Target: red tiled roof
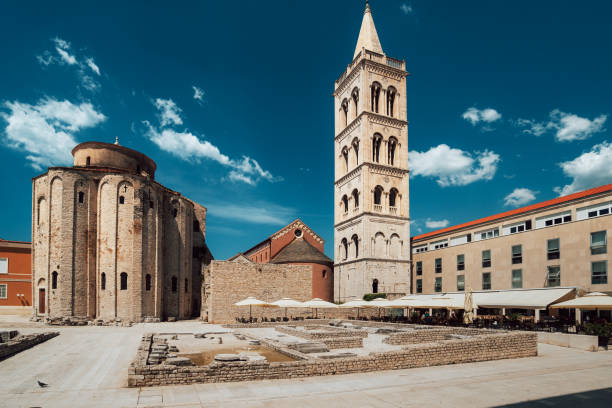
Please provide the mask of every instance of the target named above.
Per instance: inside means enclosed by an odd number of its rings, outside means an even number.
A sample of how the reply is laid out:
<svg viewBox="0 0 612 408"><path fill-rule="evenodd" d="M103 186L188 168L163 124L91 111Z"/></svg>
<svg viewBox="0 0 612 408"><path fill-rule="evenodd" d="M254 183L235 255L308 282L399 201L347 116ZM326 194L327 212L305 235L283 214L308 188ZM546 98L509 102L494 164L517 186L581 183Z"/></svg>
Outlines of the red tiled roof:
<svg viewBox="0 0 612 408"><path fill-rule="evenodd" d="M606 185L579 192L542 202L530 205L501 213L468 222L422 234L411 238L411 241L419 240L441 234L488 222L497 220L516 215L551 206L594 195L612 190L612 184Z"/></svg>

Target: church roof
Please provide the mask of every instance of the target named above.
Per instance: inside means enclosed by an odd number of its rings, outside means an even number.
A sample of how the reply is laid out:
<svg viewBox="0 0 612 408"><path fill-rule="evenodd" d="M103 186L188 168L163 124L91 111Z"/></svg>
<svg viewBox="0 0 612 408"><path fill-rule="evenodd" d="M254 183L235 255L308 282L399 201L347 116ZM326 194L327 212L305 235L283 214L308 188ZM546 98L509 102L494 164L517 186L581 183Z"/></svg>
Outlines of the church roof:
<svg viewBox="0 0 612 408"><path fill-rule="evenodd" d="M286 263L314 263L328 265L333 264L333 261L323 253L309 243L305 239L299 238L294 240L283 248L270 262L275 264Z"/></svg>
<svg viewBox="0 0 612 408"><path fill-rule="evenodd" d="M364 13L361 27L353 59L355 58L363 48L377 53L384 54L376 29L374 23L369 4L366 0L366 7Z"/></svg>

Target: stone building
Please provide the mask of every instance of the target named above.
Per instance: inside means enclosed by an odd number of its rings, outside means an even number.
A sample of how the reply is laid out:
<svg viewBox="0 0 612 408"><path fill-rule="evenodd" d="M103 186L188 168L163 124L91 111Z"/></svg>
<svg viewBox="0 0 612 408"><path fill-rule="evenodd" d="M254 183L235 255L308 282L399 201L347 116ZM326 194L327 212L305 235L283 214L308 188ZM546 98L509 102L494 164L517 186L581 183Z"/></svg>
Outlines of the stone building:
<svg viewBox="0 0 612 408"><path fill-rule="evenodd" d="M88 141L73 148L74 167L50 167L46 173L33 178L32 210L32 255L34 314L41 317L56 318L138 321L174 318L183 319L199 315L201 308L201 280L203 266L212 258L205 242L206 208L155 182L156 163L144 154L119 145Z"/></svg>
<svg viewBox="0 0 612 408"><path fill-rule="evenodd" d="M608 279L609 255L607 248L607 237L612 230L612 183L603 186L542 202L412 237L414 293L432 294L438 292L464 292L468 287L478 291L566 287L574 287L582 291L612 293L612 281Z"/></svg>
<svg viewBox="0 0 612 408"><path fill-rule="evenodd" d="M324 240L299 219L297 219L272 235L243 253L240 253L229 259L229 261L240 262L268 263L280 265L305 265L311 270L311 283L307 286L312 287L311 298L320 298L327 301L333 301L333 290L334 284L333 261L324 254Z"/></svg>
<svg viewBox="0 0 612 408"><path fill-rule="evenodd" d="M334 299L344 301L361 297L366 293L379 292L404 294L410 292L410 257L408 139L406 104L406 77L405 62L387 56L382 49L367 2L353 60L335 83L335 198Z"/></svg>

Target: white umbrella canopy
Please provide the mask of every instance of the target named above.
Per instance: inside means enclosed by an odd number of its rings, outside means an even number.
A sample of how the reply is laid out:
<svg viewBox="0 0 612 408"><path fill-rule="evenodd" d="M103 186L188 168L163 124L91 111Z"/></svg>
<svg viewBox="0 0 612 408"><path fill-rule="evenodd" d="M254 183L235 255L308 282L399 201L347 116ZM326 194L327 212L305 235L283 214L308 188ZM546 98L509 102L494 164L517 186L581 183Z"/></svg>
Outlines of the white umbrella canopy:
<svg viewBox="0 0 612 408"><path fill-rule="evenodd" d="M249 306L249 320L252 320L252 306L269 307L276 307L276 305L273 305L255 298L251 296L236 303L235 302L235 306Z"/></svg>
<svg viewBox="0 0 612 408"><path fill-rule="evenodd" d="M375 299L365 303L367 303L365 307L372 307L385 308L390 306L390 301L387 300L383 298L377 298Z"/></svg>
<svg viewBox="0 0 612 408"><path fill-rule="evenodd" d="M567 301L555 304L550 306L552 308L574 308L588 310L612 310L612 297L600 292L593 292L581 297L577 298Z"/></svg>
<svg viewBox="0 0 612 408"><path fill-rule="evenodd" d="M354 300L346 302L338 306L341 308L362 308L367 306L368 302L363 300Z"/></svg>
<svg viewBox="0 0 612 408"><path fill-rule="evenodd" d="M315 309L322 308L338 308L338 305L335 304L330 302L325 301L319 298L314 298L310 300L302 303L302 307L317 308Z"/></svg>
<svg viewBox="0 0 612 408"><path fill-rule="evenodd" d="M464 304L455 298L449 297L433 297L429 303L429 307L433 308L456 309L464 309Z"/></svg>
<svg viewBox="0 0 612 408"><path fill-rule="evenodd" d="M290 298L283 298L281 299L270 303L271 305L275 305L279 307L290 308L300 308L304 307L303 303L292 299Z"/></svg>

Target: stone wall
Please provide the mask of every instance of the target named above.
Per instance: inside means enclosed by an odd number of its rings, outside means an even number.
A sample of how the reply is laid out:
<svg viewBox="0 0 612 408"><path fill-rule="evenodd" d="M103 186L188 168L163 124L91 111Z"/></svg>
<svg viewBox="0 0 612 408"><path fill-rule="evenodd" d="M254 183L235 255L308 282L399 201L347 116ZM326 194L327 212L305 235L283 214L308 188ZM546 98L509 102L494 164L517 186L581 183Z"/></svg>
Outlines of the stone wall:
<svg viewBox="0 0 612 408"><path fill-rule="evenodd" d="M424 328L416 330L392 334L384 340L385 343L393 345L403 345L423 343L447 340L450 335L471 336L478 336L493 332L488 330L457 327L437 327L433 328Z"/></svg>
<svg viewBox="0 0 612 408"><path fill-rule="evenodd" d="M312 279L310 266L278 264L252 264L222 261L212 261L205 276L203 301L205 305L204 317L211 323L235 323L237 317L249 317L249 307L239 307L234 304L248 297L253 296L260 300L271 302L287 297L299 301L309 300L312 292ZM260 318L264 316L271 317L283 317L286 311L281 308L266 308L252 306L252 317ZM294 309L290 309L288 313L295 316Z"/></svg>
<svg viewBox="0 0 612 408"><path fill-rule="evenodd" d="M35 334L23 335L14 338L5 343L0 343L0 361L1 361L24 350L28 349L36 345L59 335L59 332L47 332Z"/></svg>
<svg viewBox="0 0 612 408"><path fill-rule="evenodd" d="M276 326L276 331L293 336L311 340L315 340L331 338L340 338L353 337L364 338L368 336L368 332L359 330L341 329L328 326L321 326L321 330L306 330L293 328L285 326Z"/></svg>
<svg viewBox="0 0 612 408"><path fill-rule="evenodd" d="M402 369L493 360L537 356L537 337L535 333L492 333L466 339L447 340L442 342L410 345L399 351L371 354L367 356L351 357L327 360L304 360L289 362L277 362L271 363L266 361L248 362L214 362L207 366L178 366L163 364L146 366L146 360L137 357L128 370L128 386L133 387L178 384L245 381L304 377Z"/></svg>

